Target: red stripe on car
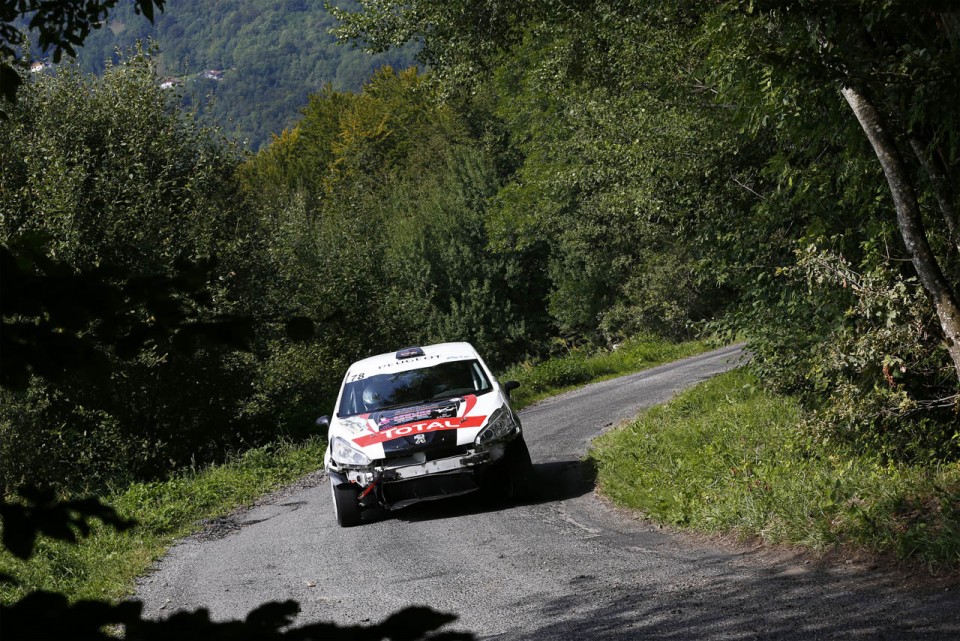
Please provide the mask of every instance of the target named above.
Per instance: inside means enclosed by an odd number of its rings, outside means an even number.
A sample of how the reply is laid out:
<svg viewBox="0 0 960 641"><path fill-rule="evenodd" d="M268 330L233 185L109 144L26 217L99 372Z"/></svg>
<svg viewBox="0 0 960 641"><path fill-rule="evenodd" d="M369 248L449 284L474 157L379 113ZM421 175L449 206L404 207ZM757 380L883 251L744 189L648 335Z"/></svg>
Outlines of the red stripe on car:
<svg viewBox="0 0 960 641"><path fill-rule="evenodd" d="M378 432L365 434L356 438L352 441L359 446L364 447L414 434L459 429L478 428L483 424L487 416L475 416L455 417L416 422L389 428Z"/></svg>

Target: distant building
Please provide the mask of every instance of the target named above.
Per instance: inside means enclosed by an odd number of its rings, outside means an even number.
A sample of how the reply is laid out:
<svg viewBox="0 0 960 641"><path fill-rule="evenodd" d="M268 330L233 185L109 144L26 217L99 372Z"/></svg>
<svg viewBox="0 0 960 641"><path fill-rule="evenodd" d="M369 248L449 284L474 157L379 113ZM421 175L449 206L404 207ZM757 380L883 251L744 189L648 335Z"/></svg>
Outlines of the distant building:
<svg viewBox="0 0 960 641"><path fill-rule="evenodd" d="M30 64L29 71L32 73L36 73L44 71L46 69L52 68L52 64L48 62L40 61L36 61Z"/></svg>
<svg viewBox="0 0 960 641"><path fill-rule="evenodd" d="M205 70L202 74L204 78L218 81L223 79L224 74L223 70L214 69Z"/></svg>
<svg viewBox="0 0 960 641"><path fill-rule="evenodd" d="M160 86L161 89L171 89L175 87L183 85L183 80L180 78L166 78L161 81Z"/></svg>

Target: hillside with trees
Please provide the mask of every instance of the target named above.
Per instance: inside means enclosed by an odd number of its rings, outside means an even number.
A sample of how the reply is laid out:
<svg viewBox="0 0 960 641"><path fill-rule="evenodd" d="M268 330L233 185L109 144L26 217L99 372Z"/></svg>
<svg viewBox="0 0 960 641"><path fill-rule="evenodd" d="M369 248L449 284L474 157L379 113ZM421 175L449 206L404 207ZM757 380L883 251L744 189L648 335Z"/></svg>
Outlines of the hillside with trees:
<svg viewBox="0 0 960 641"><path fill-rule="evenodd" d="M102 75L107 65L119 61L118 53L131 48L139 41L157 46L157 70L175 92L184 94L184 106L215 122L227 136L256 150L295 122L308 97L328 84L340 91L358 91L379 66L390 65L399 69L414 64L415 45L372 56L356 48L340 46L329 30L337 23L321 2L301 0L244 0L240 2L199 2L184 0L167 0L163 11L155 14L153 22L135 12L133 5L120 3L100 28L92 30L77 53L82 70Z"/></svg>

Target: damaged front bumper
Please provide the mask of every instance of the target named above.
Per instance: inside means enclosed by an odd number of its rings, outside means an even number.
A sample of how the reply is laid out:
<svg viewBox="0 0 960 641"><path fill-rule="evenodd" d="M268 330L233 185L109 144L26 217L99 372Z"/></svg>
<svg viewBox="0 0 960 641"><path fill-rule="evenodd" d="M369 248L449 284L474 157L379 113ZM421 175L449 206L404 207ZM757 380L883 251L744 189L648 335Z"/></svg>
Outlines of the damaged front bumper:
<svg viewBox="0 0 960 641"><path fill-rule="evenodd" d="M359 499L362 506L367 507L378 504L387 509L395 510L420 501L444 498L468 493L479 489L479 473L504 458L506 443L499 443L488 448L473 450L457 456L428 460L423 452L400 458L377 461L369 467L342 467L329 470L330 477L335 486L344 483L353 484L361 489Z"/></svg>

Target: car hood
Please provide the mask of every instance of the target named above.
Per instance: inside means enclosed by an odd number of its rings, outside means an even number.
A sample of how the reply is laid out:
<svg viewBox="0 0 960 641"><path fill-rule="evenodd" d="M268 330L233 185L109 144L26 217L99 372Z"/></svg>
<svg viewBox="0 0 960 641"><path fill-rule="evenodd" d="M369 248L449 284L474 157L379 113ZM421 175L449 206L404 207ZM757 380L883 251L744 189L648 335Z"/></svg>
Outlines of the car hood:
<svg viewBox="0 0 960 641"><path fill-rule="evenodd" d="M337 436L345 439L372 460L407 456L417 452L436 453L448 450L454 451L464 445L472 444L490 416L506 403L495 390L481 396L469 395L342 418L335 418L331 421L330 438Z"/></svg>

